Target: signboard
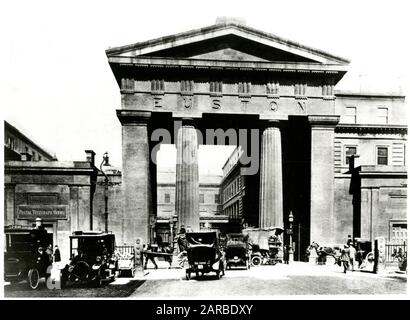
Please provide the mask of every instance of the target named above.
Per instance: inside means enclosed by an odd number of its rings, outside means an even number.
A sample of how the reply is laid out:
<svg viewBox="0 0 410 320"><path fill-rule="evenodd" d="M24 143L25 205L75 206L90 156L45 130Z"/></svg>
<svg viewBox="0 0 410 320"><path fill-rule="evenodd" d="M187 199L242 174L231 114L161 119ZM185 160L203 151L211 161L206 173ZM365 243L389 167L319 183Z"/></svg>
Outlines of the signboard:
<svg viewBox="0 0 410 320"><path fill-rule="evenodd" d="M40 218L46 220L67 219L67 205L18 205L17 208L17 219L35 220L36 218Z"/></svg>

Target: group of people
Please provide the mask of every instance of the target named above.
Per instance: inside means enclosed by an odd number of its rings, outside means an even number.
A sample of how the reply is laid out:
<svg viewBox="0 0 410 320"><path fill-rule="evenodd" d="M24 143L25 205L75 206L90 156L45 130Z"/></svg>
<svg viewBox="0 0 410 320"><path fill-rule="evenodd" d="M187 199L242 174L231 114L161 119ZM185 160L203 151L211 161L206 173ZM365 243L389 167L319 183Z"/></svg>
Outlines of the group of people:
<svg viewBox="0 0 410 320"><path fill-rule="evenodd" d="M55 245L54 253L53 250L51 243L50 245L49 245L45 248L40 245L37 249L36 258L35 258L37 263L47 265L54 262L55 263L59 263L61 260L61 256L60 251L58 247L58 245Z"/></svg>

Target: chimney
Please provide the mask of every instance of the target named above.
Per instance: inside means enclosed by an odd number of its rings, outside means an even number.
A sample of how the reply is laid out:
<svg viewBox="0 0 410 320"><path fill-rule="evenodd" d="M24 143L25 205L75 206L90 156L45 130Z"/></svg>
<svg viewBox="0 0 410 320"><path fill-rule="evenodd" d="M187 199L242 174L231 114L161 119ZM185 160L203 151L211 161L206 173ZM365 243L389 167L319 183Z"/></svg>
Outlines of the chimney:
<svg viewBox="0 0 410 320"><path fill-rule="evenodd" d="M90 162L93 167L95 164L95 152L92 150L85 150L86 156L86 161Z"/></svg>
<svg viewBox="0 0 410 320"><path fill-rule="evenodd" d="M32 155L28 153L24 152L25 153L21 153L21 161L31 161L32 159Z"/></svg>
<svg viewBox="0 0 410 320"><path fill-rule="evenodd" d="M240 25L246 25L246 21L244 18L238 17L220 16L216 18L216 20L215 24L231 24L229 23Z"/></svg>

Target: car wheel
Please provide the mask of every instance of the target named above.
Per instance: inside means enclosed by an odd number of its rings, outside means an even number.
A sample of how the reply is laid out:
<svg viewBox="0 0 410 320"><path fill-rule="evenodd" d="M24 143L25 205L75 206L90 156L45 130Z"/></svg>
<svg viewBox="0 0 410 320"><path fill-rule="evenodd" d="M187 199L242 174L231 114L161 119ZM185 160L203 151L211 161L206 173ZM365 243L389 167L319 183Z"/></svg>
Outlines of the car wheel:
<svg viewBox="0 0 410 320"><path fill-rule="evenodd" d="M262 260L260 256L256 256L252 257L252 258L251 262L253 266L260 266L262 264Z"/></svg>
<svg viewBox="0 0 410 320"><path fill-rule="evenodd" d="M131 277L134 278L135 276L135 270L133 267L131 270Z"/></svg>
<svg viewBox="0 0 410 320"><path fill-rule="evenodd" d="M38 286L40 281L40 276L38 270L35 268L31 269L30 269L28 273L28 284L30 288L34 290L37 289Z"/></svg>

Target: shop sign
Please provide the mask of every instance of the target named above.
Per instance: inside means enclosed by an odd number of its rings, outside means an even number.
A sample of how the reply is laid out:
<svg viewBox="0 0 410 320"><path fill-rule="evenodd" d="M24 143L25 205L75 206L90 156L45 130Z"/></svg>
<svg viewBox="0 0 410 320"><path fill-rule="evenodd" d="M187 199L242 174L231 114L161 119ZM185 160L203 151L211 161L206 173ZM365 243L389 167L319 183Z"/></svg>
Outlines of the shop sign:
<svg viewBox="0 0 410 320"><path fill-rule="evenodd" d="M35 220L36 218L40 218L46 220L67 219L67 205L19 205L17 208L17 218L20 219Z"/></svg>

